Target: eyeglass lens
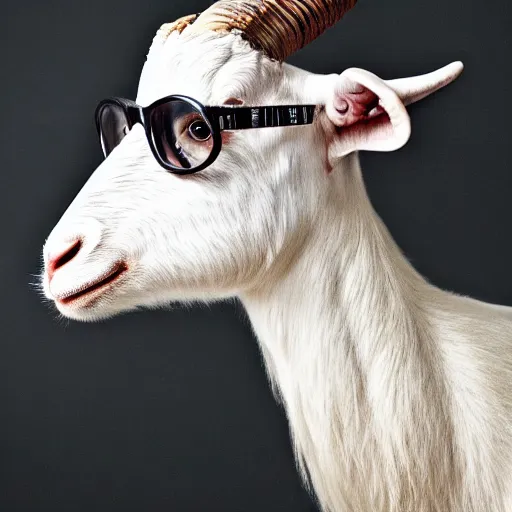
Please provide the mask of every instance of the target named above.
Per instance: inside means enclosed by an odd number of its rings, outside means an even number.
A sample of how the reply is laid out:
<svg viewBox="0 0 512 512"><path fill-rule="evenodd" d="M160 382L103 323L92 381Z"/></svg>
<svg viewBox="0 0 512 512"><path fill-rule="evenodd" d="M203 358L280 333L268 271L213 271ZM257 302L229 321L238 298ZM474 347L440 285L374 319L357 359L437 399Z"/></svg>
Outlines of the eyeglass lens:
<svg viewBox="0 0 512 512"><path fill-rule="evenodd" d="M209 157L213 150L213 140L211 127L208 121L195 106L185 101L176 99L162 104L153 109L150 116L150 130L153 143L159 156L167 165L178 170L190 170L202 165ZM106 158L113 150L123 139L131 128L130 122L123 107L114 103L106 103L99 113L99 121L102 147Z"/></svg>
<svg viewBox="0 0 512 512"><path fill-rule="evenodd" d="M192 169L201 165L208 159L213 149L213 138L209 122L204 118L200 111L188 102L180 100L173 100L158 106L152 111L150 121L152 137L159 156L167 163L177 169Z"/></svg>
<svg viewBox="0 0 512 512"><path fill-rule="evenodd" d="M106 157L112 152L114 148L118 146L130 129L130 124L124 109L118 105L113 103L109 103L103 106L99 115L100 131L100 135L104 156Z"/></svg>

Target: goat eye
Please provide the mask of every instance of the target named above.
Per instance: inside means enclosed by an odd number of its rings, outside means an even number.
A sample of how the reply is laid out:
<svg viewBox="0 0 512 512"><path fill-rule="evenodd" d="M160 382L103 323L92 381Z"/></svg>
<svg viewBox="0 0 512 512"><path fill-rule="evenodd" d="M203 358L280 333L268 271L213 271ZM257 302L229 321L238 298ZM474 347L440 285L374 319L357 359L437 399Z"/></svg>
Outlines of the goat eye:
<svg viewBox="0 0 512 512"><path fill-rule="evenodd" d="M189 124L188 131L189 135L196 141L203 142L207 140L211 137L211 133L210 129L206 123L202 120L197 119L193 121Z"/></svg>

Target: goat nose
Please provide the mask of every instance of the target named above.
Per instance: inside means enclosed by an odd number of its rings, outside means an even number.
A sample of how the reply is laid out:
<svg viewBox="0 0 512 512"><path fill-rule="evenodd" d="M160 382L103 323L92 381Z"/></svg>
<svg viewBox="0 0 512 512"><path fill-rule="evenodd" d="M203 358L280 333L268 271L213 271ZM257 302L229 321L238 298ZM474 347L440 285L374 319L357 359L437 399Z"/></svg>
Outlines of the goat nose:
<svg viewBox="0 0 512 512"><path fill-rule="evenodd" d="M56 250L49 253L46 267L49 280L51 280L56 271L74 258L79 252L82 246L82 239L77 239Z"/></svg>

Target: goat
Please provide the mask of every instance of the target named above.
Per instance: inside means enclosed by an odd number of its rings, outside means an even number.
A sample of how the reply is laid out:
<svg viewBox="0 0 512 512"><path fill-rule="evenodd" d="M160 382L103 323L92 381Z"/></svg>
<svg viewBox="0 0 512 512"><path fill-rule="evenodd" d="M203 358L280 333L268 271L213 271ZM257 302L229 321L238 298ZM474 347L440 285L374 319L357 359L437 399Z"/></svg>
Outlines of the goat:
<svg viewBox="0 0 512 512"><path fill-rule="evenodd" d="M316 105L314 118L297 126L219 131L215 144L223 144L216 160L200 172L172 174L156 157L155 134L142 127L145 117L117 134L118 141L66 211L45 243L42 287L64 317L90 322L143 306L153 307L174 301L240 299L246 309L259 342L272 388L285 407L300 472L325 512L512 512L512 308L488 304L443 291L426 281L405 258L369 202L363 182L358 151L396 151L408 141L411 129L406 106L440 89L459 76L463 64L456 62L424 76L386 81L363 69L350 68L339 75L316 75L283 63L286 57L321 34L355 4L355 0L252 0L232 2L221 0L202 13L163 25L155 37L141 74L136 104L148 107L167 95L186 95L208 106L222 106L235 114L243 108L261 106ZM198 109L181 132L194 151L211 151L213 127L193 123L203 116ZM171 155L165 165L177 167L182 156ZM142 109L130 104L131 115L143 116ZM177 139L167 149L181 152ZM287 124L295 124L292 110Z"/></svg>

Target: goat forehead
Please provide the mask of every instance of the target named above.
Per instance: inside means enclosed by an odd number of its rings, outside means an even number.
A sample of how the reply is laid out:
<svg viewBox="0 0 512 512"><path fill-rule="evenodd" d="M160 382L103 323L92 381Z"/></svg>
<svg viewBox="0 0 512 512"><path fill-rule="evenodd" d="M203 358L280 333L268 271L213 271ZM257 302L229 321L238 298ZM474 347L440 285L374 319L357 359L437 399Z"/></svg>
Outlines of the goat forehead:
<svg viewBox="0 0 512 512"><path fill-rule="evenodd" d="M154 48L155 43L149 53L140 78L137 102L143 105L147 105L160 98L172 94L182 94L191 96L202 102L211 104L212 100L218 100L222 94L219 89L225 92L226 86L234 88L246 85L239 82L251 83L251 77L256 73L260 60L256 52L238 37L231 35L221 35L209 33L191 36L172 34L160 47ZM222 87L217 86L219 81L223 82Z"/></svg>

